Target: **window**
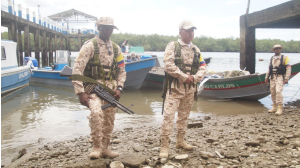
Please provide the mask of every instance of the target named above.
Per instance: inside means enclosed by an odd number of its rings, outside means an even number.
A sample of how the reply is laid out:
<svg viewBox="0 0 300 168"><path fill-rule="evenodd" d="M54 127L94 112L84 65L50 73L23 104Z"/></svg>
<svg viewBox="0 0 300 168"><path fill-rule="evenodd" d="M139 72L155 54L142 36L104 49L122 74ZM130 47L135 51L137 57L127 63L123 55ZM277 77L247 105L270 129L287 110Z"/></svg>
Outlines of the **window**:
<svg viewBox="0 0 300 168"><path fill-rule="evenodd" d="M1 46L1 60L6 60L6 55L4 46Z"/></svg>

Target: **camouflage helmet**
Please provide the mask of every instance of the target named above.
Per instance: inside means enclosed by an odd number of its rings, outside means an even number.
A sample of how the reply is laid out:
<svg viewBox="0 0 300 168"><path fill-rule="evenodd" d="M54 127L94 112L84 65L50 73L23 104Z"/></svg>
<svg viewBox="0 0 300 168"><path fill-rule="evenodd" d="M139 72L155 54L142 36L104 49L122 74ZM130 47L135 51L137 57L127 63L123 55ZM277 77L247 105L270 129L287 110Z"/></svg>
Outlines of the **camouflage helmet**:
<svg viewBox="0 0 300 168"><path fill-rule="evenodd" d="M115 27L113 28L120 30L114 25L114 21L113 18L109 17L100 17L98 21L96 22L97 28L101 25L107 25Z"/></svg>

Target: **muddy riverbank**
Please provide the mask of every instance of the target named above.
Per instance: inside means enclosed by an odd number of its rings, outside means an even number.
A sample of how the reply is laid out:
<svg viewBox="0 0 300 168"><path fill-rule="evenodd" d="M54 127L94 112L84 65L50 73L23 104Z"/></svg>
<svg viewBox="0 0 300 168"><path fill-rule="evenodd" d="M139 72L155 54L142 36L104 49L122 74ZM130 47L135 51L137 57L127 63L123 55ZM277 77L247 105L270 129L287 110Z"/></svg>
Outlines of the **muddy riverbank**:
<svg viewBox="0 0 300 168"><path fill-rule="evenodd" d="M119 152L120 156L114 159L99 159L91 161L88 158L92 146L89 135L83 136L70 140L59 142L45 143L41 140L41 145L38 149L29 151L23 156L5 167L104 167L110 167L110 164L115 161L121 161L125 167L179 167L190 168L207 167L211 168L218 167L299 167L300 163L300 101L298 101L286 104L283 116L278 116L267 112L256 114L252 114L220 116L216 115L190 118L186 138L189 143L195 146L194 151L185 151L175 148L176 140L176 128L174 128L174 133L171 138L170 149L170 154L168 160L162 160L158 157L160 148L160 127L157 123L153 124L153 116L148 116L142 119L140 124L138 124L114 131L111 145L113 150ZM177 156L188 154L188 158L178 160Z"/></svg>

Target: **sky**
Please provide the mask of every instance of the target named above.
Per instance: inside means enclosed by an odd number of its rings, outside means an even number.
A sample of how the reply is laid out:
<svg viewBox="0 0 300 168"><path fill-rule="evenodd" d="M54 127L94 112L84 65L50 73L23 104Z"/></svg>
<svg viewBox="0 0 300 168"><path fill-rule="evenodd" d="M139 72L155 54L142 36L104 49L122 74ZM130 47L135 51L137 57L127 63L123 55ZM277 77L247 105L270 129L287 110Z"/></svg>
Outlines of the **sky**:
<svg viewBox="0 0 300 168"><path fill-rule="evenodd" d="M120 29L113 32L116 33L148 34L170 35L178 35L178 29L179 23L183 20L190 20L198 28L195 32L195 36L206 36L216 38L226 38L228 37L239 38L240 34L239 23L240 16L246 13L247 4L248 0L96 0L90 1L76 0L14 0L14 4L22 4L23 9L29 8L30 11L38 13L38 9L37 5L40 5L40 11L42 18L71 9L75 9L94 16L98 18L102 16L109 16L113 18L116 26ZM287 41L292 40L300 40L300 29L256 29L256 39L279 39ZM250 3L249 13L258 11L289 1L287 0L251 0ZM94 28L94 23L88 24L70 24L70 28ZM8 0L1 0L2 8L7 6ZM1 27L2 32L8 29Z"/></svg>

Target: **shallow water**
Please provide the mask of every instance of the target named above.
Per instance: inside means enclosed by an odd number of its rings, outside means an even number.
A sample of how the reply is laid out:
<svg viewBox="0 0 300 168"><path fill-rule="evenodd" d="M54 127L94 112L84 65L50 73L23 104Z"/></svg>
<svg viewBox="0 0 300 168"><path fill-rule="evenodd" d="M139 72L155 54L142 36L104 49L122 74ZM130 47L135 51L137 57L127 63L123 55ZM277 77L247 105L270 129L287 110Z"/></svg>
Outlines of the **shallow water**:
<svg viewBox="0 0 300 168"><path fill-rule="evenodd" d="M2 163L6 163L11 160L11 156L23 148L35 147L41 144L39 141L43 142L50 142L71 139L83 135L87 135L90 131L87 118L89 111L86 107L80 105L72 87L52 86L36 84L31 85L1 98L1 157ZM156 124L160 124L162 119L161 112L162 103L161 90L153 89L143 88L139 90L125 90L120 101L121 103L135 111L137 115L128 115L119 110L116 116L115 128L129 127L142 123L144 118L153 118ZM192 107L191 115L197 117L206 115L249 114L262 113L264 109L271 107L271 100L269 96L258 101L250 101L238 100L222 102L200 98ZM208 53L202 52L203 57L212 57L211 62L208 67L210 71L214 71L235 70L239 69L239 53ZM297 75L290 81L288 86L284 87L284 102L291 100L295 100L300 98L300 91L297 93L300 87L300 75ZM257 53L257 61L256 66L257 72L264 73L267 69L271 53ZM288 53L291 63L295 63L300 62L300 54ZM151 52L157 55L160 61L163 66L163 52ZM78 52L75 52L71 54L74 58ZM261 57L265 61L258 61Z"/></svg>

